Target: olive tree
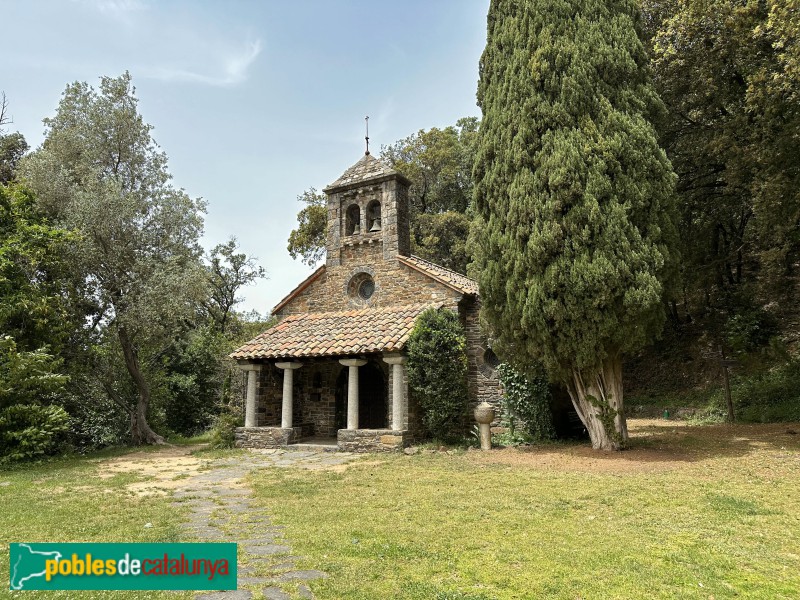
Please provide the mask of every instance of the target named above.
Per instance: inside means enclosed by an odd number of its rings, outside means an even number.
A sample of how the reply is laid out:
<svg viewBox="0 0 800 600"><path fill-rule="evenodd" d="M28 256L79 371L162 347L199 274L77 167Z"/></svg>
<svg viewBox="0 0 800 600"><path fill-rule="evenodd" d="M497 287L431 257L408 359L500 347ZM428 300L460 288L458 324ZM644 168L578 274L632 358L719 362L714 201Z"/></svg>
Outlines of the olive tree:
<svg viewBox="0 0 800 600"><path fill-rule="evenodd" d="M193 316L207 289L199 238L202 232L204 204L171 185L166 156L151 138L152 127L145 123L137 108L137 100L129 73L114 78L103 77L97 90L82 81L67 85L54 117L45 119L46 137L42 146L24 160L19 169L38 195L41 207L59 224L78 233L79 238L70 250L86 301L93 306L94 315L89 325L115 338L136 395L110 394L115 402L130 415L133 440L138 443L161 443L164 439L150 428L148 417L152 385L140 354L167 346Z"/></svg>

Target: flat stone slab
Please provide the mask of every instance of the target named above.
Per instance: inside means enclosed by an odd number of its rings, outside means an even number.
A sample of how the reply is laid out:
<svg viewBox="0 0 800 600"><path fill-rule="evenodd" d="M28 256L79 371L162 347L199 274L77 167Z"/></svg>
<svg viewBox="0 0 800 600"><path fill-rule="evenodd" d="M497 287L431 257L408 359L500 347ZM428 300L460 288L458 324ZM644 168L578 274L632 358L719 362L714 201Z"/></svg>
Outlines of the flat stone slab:
<svg viewBox="0 0 800 600"><path fill-rule="evenodd" d="M298 593L301 598L308 599L314 599L315 597L312 591L306 585L300 584L298 587Z"/></svg>
<svg viewBox="0 0 800 600"><path fill-rule="evenodd" d="M279 588L274 587L270 587L263 590L264 597L268 600L290 600L290 596Z"/></svg>
<svg viewBox="0 0 800 600"><path fill-rule="evenodd" d="M271 545L251 546L245 545L244 550L246 553L258 556L262 556L287 553L291 551L291 548L285 545L269 544Z"/></svg>
<svg viewBox="0 0 800 600"><path fill-rule="evenodd" d="M327 578L327 574L321 571L315 570L299 570L297 571L289 571L273 577L272 580L277 583L285 583L298 580L307 581L318 579Z"/></svg>
<svg viewBox="0 0 800 600"><path fill-rule="evenodd" d="M221 591L201 594L195 597L195 600L250 600L252 597L252 593L247 590L230 590L228 591Z"/></svg>

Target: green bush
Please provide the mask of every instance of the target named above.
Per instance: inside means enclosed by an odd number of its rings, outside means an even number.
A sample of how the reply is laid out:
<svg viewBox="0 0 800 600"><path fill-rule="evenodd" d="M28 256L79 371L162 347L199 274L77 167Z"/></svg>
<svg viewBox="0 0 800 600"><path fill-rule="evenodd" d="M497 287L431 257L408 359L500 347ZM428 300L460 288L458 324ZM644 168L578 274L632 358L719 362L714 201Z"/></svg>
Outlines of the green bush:
<svg viewBox="0 0 800 600"><path fill-rule="evenodd" d="M743 310L737 314L730 317L725 324L724 333L727 344L735 353L747 353L768 345L770 339L778 332L775 320L771 314L760 308L751 308Z"/></svg>
<svg viewBox="0 0 800 600"><path fill-rule="evenodd" d="M518 423L531 441L540 441L553 439L555 435L550 406L551 394L547 379L542 376L527 377L515 370L511 365L504 363L499 365L497 369L504 391L501 401L506 423L510 430L511 440L515 440L515 430Z"/></svg>
<svg viewBox="0 0 800 600"><path fill-rule="evenodd" d="M240 411L232 410L225 410L215 418L213 426L211 430L211 441L210 443L212 448L233 448L235 443L235 429L244 425L244 418Z"/></svg>
<svg viewBox="0 0 800 600"><path fill-rule="evenodd" d="M70 416L59 406L13 405L0 409L0 464L3 464L55 453L59 449L69 430Z"/></svg>
<svg viewBox="0 0 800 600"><path fill-rule="evenodd" d="M737 420L748 422L775 422L800 421L800 359L796 358L784 365L754 376L735 378L731 391ZM724 397L721 391L714 396L715 404L724 407Z"/></svg>
<svg viewBox="0 0 800 600"><path fill-rule="evenodd" d="M463 329L456 314L449 310L428 309L419 316L407 343L408 359L408 378L411 391L421 406L423 427L429 436L443 440L463 437L465 431L467 404L467 372L466 341Z"/></svg>

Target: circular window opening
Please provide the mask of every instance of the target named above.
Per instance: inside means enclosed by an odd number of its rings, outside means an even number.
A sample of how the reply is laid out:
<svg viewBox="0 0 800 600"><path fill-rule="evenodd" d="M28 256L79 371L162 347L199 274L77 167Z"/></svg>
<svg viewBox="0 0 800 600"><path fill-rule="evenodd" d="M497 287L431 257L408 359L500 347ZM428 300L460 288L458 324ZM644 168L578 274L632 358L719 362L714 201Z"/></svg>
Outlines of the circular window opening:
<svg viewBox="0 0 800 600"><path fill-rule="evenodd" d="M348 284L347 289L347 293L351 298L362 301L368 301L374 294L376 287L374 280L370 274L362 271L353 277Z"/></svg>
<svg viewBox="0 0 800 600"><path fill-rule="evenodd" d="M361 282L358 287L358 294L361 299L368 300L372 296L375 290L375 285L373 279L369 279Z"/></svg>

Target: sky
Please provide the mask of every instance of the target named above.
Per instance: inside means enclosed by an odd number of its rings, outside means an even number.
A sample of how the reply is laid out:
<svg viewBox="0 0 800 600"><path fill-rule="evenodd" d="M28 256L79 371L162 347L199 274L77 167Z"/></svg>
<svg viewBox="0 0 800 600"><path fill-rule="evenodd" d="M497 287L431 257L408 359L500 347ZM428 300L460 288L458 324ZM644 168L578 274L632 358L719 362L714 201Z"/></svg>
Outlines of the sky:
<svg viewBox="0 0 800 600"><path fill-rule="evenodd" d="M6 129L21 132L33 149L43 142L43 118L53 115L66 84L83 80L96 87L100 77L131 72L143 118L154 127L153 138L167 154L174 185L208 202L203 245L208 249L235 236L242 250L265 267L270 278L244 290L241 309L266 313L313 270L290 257L286 249L289 232L296 226L297 196L310 187L322 190L364 154L364 117L368 114L371 153L419 130L452 125L462 116L481 116L476 100L479 58L485 43L488 0L253 0L249 1L95 0L0 0L4 39L0 62L0 91L5 91L13 124Z"/></svg>

